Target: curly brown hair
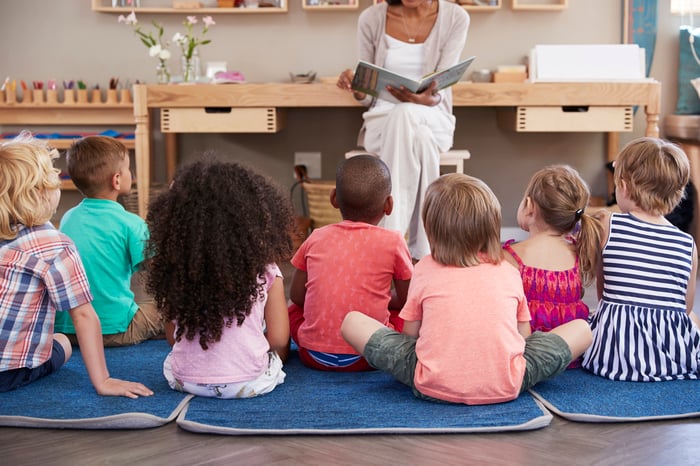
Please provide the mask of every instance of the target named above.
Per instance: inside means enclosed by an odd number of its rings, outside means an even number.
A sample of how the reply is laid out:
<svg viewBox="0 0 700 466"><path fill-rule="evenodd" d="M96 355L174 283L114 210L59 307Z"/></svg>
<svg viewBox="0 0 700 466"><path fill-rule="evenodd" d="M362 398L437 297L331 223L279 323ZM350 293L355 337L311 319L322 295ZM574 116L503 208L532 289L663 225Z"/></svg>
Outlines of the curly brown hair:
<svg viewBox="0 0 700 466"><path fill-rule="evenodd" d="M239 327L250 312L252 305L264 292L261 282L267 265L290 258L292 250L291 231L293 220L291 201L272 180L250 169L235 163L219 162L209 157L181 168L176 174L170 189L155 198L150 206L147 221L150 231L150 238L147 248L150 256L147 289L152 294L165 320L177 322L176 340L193 340L198 334L201 347L206 351L208 344L220 340L224 326L230 327L235 321Z"/></svg>

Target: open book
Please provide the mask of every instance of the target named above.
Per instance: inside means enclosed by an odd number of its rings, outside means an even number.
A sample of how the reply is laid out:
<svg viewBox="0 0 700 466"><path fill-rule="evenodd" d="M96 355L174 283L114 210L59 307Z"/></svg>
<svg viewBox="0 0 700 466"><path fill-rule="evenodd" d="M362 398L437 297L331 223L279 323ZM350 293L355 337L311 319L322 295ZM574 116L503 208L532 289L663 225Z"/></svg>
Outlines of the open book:
<svg viewBox="0 0 700 466"><path fill-rule="evenodd" d="M351 86L354 90L378 97L380 93L385 92L388 85L397 88L402 86L417 94L430 86L432 82L437 81L436 90L440 90L458 82L476 57L472 56L448 68L428 74L419 80L415 80L398 74L373 64L360 60L357 65Z"/></svg>

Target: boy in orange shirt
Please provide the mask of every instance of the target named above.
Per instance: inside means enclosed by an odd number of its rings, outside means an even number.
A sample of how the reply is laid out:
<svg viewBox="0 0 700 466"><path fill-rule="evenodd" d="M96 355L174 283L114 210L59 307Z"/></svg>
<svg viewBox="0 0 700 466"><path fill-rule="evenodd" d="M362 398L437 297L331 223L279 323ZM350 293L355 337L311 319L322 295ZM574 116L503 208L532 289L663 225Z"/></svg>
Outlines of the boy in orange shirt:
<svg viewBox="0 0 700 466"><path fill-rule="evenodd" d="M340 335L340 326L346 313L360 308L367 315L392 328L401 326L401 320L390 320L390 310L398 311L404 304L413 268L406 241L398 232L376 226L381 219L392 212L391 181L388 167L377 157L370 155L359 155L341 162L336 173L336 189L331 192L331 203L342 212L343 221L314 230L290 261L296 268L292 282L290 296L293 303L289 308L290 328L292 337L299 347L300 359L306 366L321 370L336 371L358 371L371 369L366 362ZM392 294L392 280L395 288Z"/></svg>

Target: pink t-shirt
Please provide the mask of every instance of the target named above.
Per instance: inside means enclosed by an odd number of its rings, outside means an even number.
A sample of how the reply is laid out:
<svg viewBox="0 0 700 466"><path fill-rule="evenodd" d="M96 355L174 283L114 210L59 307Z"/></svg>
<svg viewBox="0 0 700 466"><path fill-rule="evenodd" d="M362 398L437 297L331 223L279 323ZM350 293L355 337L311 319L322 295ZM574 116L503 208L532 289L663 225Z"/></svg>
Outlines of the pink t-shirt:
<svg viewBox="0 0 700 466"><path fill-rule="evenodd" d="M276 264L269 264L266 270L263 286L264 293L260 300L253 302L250 314L246 317L241 327L237 326L235 319L230 327L224 327L220 341L211 343L206 351L200 346L198 334L192 341L183 338L172 347L172 371L175 378L186 382L214 384L219 383L233 383L254 380L267 369L269 358L267 354L269 350L269 344L264 334L264 309L267 302L267 294L276 277L283 277Z"/></svg>
<svg viewBox="0 0 700 466"><path fill-rule="evenodd" d="M298 332L299 345L310 350L342 354L358 354L342 337L339 327L346 314L353 310L360 311L385 324L389 321L388 305L391 297L392 280L410 280L413 268L411 257L404 239L398 232L361 222L344 221L314 230L293 257L291 263L298 269L307 273L306 293L303 313L305 320Z"/></svg>
<svg viewBox="0 0 700 466"><path fill-rule="evenodd" d="M443 266L427 256L417 264L411 283L406 304L399 315L407 321L422 321L416 346L417 364L414 379L415 386L423 394L450 402L470 404L488 404L508 401L517 398L523 380L526 362L523 356L525 341L517 329L518 322L529 322L530 316L518 271L505 261L497 265L485 263L470 267Z"/></svg>

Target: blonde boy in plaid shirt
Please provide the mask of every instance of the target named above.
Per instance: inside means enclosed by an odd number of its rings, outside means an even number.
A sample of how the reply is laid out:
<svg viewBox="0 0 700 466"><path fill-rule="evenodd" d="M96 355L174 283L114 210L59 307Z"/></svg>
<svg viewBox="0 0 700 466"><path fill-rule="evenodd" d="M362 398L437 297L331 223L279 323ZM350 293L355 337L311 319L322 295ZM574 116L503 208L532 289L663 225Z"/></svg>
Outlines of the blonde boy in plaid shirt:
<svg viewBox="0 0 700 466"><path fill-rule="evenodd" d="M57 311L68 311L74 321L83 359L90 379L98 394L135 398L154 394L151 390L139 383L110 378L106 365L99 321L91 304L92 297L80 258L71 240L56 230L49 222L60 200L60 180L51 160L58 154L26 132L14 139L0 144L0 392L16 389L58 370L71 357L72 349L66 335L54 334L54 319Z"/></svg>

